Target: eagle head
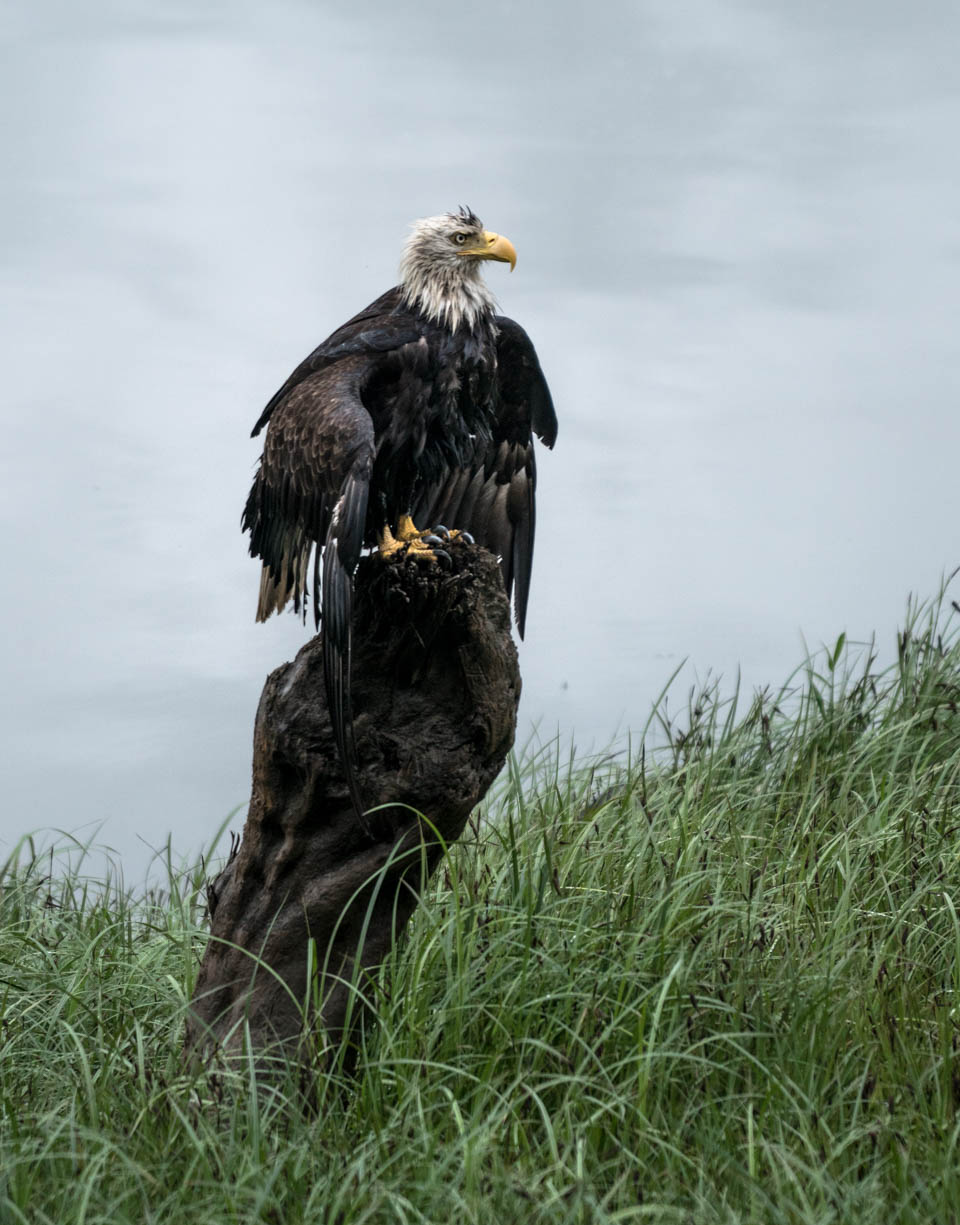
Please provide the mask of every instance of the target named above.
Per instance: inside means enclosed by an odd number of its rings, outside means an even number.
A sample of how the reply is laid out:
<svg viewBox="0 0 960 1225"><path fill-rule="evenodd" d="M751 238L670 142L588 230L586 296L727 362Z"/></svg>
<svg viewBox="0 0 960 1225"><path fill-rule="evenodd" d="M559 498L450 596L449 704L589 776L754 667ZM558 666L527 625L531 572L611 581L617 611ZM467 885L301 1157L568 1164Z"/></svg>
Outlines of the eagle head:
<svg viewBox="0 0 960 1225"><path fill-rule="evenodd" d="M458 211L418 220L413 225L403 253L400 268L401 284L406 300L429 317L455 331L462 323L472 328L484 317L493 314L496 305L480 274L480 261L487 260L509 263L512 270L516 262L516 252L511 242L501 235L485 230L479 218L469 209L461 207Z"/></svg>

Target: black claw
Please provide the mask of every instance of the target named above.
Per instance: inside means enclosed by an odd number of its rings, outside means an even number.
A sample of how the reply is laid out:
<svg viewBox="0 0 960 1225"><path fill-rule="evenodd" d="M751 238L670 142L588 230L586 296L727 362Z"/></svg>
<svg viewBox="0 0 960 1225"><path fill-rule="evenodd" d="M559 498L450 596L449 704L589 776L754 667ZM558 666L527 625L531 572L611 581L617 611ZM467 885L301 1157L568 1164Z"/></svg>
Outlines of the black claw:
<svg viewBox="0 0 960 1225"><path fill-rule="evenodd" d="M475 544L475 540L469 532L461 530L456 532L451 531L444 525L440 524L432 527L432 536L439 537L445 542L450 542L456 539L461 539L466 543L471 545Z"/></svg>
<svg viewBox="0 0 960 1225"><path fill-rule="evenodd" d="M421 539L423 543L432 546L441 546L445 543L445 539L436 534L428 534Z"/></svg>
<svg viewBox="0 0 960 1225"><path fill-rule="evenodd" d="M449 553L442 549L434 549L433 553L438 563L442 565L444 569L448 569L452 568L452 559Z"/></svg>

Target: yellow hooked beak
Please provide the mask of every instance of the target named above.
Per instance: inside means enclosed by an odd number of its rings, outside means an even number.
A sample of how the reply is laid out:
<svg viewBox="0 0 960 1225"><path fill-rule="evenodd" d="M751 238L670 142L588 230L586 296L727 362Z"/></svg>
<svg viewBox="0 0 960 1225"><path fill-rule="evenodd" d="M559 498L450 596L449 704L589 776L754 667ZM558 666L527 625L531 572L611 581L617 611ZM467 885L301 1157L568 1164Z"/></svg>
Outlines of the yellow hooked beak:
<svg viewBox="0 0 960 1225"><path fill-rule="evenodd" d="M513 244L504 236L488 231L484 231L480 240L476 245L462 248L458 253L463 256L472 256L473 258L486 259L509 263L512 271L516 264L517 256Z"/></svg>

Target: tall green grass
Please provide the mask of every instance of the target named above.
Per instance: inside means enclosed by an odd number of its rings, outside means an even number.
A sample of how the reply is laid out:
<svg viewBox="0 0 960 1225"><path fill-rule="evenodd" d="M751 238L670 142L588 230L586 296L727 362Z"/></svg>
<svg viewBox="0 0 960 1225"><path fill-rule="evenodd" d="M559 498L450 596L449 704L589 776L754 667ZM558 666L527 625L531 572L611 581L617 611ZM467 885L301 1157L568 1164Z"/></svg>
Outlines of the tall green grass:
<svg viewBox="0 0 960 1225"><path fill-rule="evenodd" d="M25 848L5 871L0 902L0 1222L477 1222L938 1222L958 1219L960 1118L960 653L952 608L943 598L909 613L893 666L878 670L872 648L837 646L806 663L783 690L756 695L743 715L713 690L693 694L680 720L659 709L661 749L562 761L552 749L516 761L438 873L404 943L370 993L377 1023L367 1028L357 1075L317 1074L318 1112L304 1113L295 1075L259 1085L251 1062L214 1087L179 1070L179 1034L203 945L203 870L171 875L165 891L133 896L118 885L55 871Z"/></svg>

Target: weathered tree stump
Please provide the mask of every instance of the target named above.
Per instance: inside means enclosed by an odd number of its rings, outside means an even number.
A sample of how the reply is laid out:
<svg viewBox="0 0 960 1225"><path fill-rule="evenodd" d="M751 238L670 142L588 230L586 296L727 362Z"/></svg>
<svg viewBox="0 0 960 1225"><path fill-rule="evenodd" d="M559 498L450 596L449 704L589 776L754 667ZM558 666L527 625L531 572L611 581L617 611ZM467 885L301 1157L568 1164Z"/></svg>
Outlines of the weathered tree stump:
<svg viewBox="0 0 960 1225"><path fill-rule="evenodd" d="M521 681L499 566L487 551L458 541L451 546L451 568L414 560L386 562L376 556L364 559L357 572L352 667L353 703L361 790L369 807L387 805L367 818L372 833L365 833L351 805L337 753L325 697L320 635L267 678L255 722L252 794L240 848L209 888L211 937L205 950L187 1022L184 1052L191 1058L242 1051L247 1031L254 1050L307 1058L318 1045L336 1043L359 1019L352 986L380 964L410 918L425 880L443 854L435 832L448 844L460 835L471 812L498 773L513 742Z"/></svg>

